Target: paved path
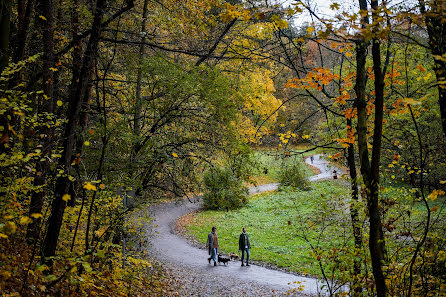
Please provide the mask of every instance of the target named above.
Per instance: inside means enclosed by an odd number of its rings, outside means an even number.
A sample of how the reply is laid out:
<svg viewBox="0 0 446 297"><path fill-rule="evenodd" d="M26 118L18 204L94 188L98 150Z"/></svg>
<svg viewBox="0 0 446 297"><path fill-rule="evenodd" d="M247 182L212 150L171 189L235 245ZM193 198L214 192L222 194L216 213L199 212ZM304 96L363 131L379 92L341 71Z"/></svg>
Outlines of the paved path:
<svg viewBox="0 0 446 297"><path fill-rule="evenodd" d="M336 170L336 173L338 177L342 174L342 171L331 164L326 160L322 157L324 156L320 154L313 156L313 161L311 161L311 157L307 157L305 160L306 163L310 165L318 168L321 172L317 175L316 175L309 177L309 181L316 181L326 179L333 179L333 171Z"/></svg>
<svg viewBox="0 0 446 297"><path fill-rule="evenodd" d="M248 267L241 267L239 262L231 262L226 266L221 265L216 267L207 263L208 254L207 250L194 247L185 239L175 234L174 229L175 223L179 217L201 208L198 199L193 203L187 201L175 202L163 204L151 209L151 214L154 219L151 239L152 251L155 257L178 271L184 279L185 285L191 287L184 291L190 296L281 296L287 291L301 285L305 286L303 293L294 293L293 296L315 296L321 291L318 279L299 276L255 265ZM312 165L320 169L321 173L310 180L314 181L331 177L332 169L325 160L316 155ZM268 191L276 190L279 184L268 184L250 188L250 194ZM308 157L308 162L312 163Z"/></svg>

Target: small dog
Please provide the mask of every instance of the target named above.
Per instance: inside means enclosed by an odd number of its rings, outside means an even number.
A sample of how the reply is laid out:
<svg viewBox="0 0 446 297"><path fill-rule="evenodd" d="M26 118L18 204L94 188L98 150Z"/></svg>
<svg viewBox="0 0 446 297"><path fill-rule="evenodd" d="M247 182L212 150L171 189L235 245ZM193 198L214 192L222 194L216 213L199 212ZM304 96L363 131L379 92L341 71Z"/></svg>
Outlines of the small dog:
<svg viewBox="0 0 446 297"><path fill-rule="evenodd" d="M225 266L227 263L228 261L229 263L230 259L222 256L220 253L218 256L218 263L222 262Z"/></svg>
<svg viewBox="0 0 446 297"><path fill-rule="evenodd" d="M236 254L230 254L230 259L235 261L239 260L239 256Z"/></svg>

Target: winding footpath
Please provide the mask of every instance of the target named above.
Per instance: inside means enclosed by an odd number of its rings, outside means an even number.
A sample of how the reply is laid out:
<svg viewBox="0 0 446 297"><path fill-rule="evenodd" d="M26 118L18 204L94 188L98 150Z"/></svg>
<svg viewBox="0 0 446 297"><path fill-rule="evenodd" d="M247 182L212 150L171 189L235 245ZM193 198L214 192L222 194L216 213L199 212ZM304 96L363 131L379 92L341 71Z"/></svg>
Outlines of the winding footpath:
<svg viewBox="0 0 446 297"><path fill-rule="evenodd" d="M314 278L300 276L254 265L247 267L241 267L239 262L230 262L225 266L220 264L216 267L208 264L208 257L207 250L198 248L192 245L185 239L175 234L174 227L178 218L186 214L199 209L201 205L197 198L192 203L187 200L162 204L149 210L150 215L155 219L148 231L149 240L152 246L151 252L155 258L161 261L178 276L182 287L181 296L284 296L288 291L303 285L303 291L291 294L294 296L315 296L323 292L320 282ZM312 164L310 158L305 159L308 164L318 168L322 173L310 178L311 182L332 177L333 167L319 155L315 155ZM250 188L250 194L278 189L278 184L267 184Z"/></svg>

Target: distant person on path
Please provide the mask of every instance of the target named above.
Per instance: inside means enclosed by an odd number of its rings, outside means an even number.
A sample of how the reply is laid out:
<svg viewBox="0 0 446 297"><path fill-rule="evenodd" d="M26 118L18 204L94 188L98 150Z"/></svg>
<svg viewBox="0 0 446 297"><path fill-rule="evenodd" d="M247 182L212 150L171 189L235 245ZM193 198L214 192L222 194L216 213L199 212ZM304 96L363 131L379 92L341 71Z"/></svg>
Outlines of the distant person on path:
<svg viewBox="0 0 446 297"><path fill-rule="evenodd" d="M246 252L246 266L250 266L249 263L249 249L251 248L249 240L248 235L246 232L246 228L244 226L240 235L239 240L239 250L243 251L242 252L241 263L242 261L241 266L244 266L244 262L243 264L245 252Z"/></svg>
<svg viewBox="0 0 446 297"><path fill-rule="evenodd" d="M216 232L216 227L212 227L212 232L208 234L208 236L206 246L208 249L208 251L210 256L208 259L209 265L211 262L211 258L214 262L214 266L217 266L217 256L218 242L218 238Z"/></svg>
<svg viewBox="0 0 446 297"><path fill-rule="evenodd" d="M313 154L312 156L311 154L310 159L312 164L313 164L314 158Z"/></svg>

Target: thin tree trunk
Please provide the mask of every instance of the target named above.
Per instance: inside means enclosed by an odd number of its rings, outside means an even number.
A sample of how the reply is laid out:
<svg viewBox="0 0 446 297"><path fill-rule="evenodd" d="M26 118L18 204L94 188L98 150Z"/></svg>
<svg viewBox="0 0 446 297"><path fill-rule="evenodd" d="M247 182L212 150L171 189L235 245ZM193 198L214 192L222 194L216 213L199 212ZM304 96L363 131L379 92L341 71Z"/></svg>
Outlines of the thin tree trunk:
<svg viewBox="0 0 446 297"><path fill-rule="evenodd" d="M68 110L68 121L65 127L63 149L59 164L65 171L68 176L70 174L70 170L75 142L75 133L79 126L81 104L88 88L91 70L93 66L93 61L97 51L102 27L102 21L105 11L107 0L97 0L96 5L90 38L84 56L78 86L75 96L71 98ZM68 192L70 184L68 177L62 176L56 180L55 197L52 204L50 218L49 216L47 234L43 246L43 256L46 257L54 256L56 249L66 203L61 197Z"/></svg>
<svg viewBox="0 0 446 297"><path fill-rule="evenodd" d="M0 74L8 64L9 56L9 46L10 24L11 8L12 0L2 0L0 4Z"/></svg>

